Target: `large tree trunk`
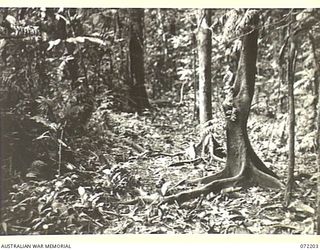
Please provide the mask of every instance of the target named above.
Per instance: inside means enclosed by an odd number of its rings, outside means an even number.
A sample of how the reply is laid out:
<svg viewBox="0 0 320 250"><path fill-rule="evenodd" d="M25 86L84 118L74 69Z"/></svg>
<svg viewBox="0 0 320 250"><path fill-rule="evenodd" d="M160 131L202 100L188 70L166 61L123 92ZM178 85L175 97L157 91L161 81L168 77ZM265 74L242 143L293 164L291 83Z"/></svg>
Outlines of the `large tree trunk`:
<svg viewBox="0 0 320 250"><path fill-rule="evenodd" d="M128 78L129 82L129 106L133 108L138 111L150 107L145 86L144 57L143 27L144 23L144 9L129 9L130 18L129 41L129 54L128 58L129 62L128 67L129 74Z"/></svg>
<svg viewBox="0 0 320 250"><path fill-rule="evenodd" d="M206 195L211 192L215 192L228 187L258 185L263 187L278 188L283 186L276 175L269 169L265 165L259 158L254 151L249 140L247 130L247 123L254 91L256 68L257 48L258 30L251 27L257 27L258 19L257 13L252 13L248 22L248 29L245 28L244 32L245 34L242 39L242 47L238 69L237 76L235 80L234 86L229 86L229 92L223 105L226 113L227 121L227 158L225 170L214 175L203 178L195 181L207 184L199 188L192 190L179 193L175 195L169 196L164 199L163 203L170 203L174 201L183 202L196 197L202 194Z"/></svg>
<svg viewBox="0 0 320 250"><path fill-rule="evenodd" d="M211 91L211 49L212 51L211 44L211 31L208 29L211 25L211 10L206 9L204 10L200 10L199 17L198 47L199 63L199 119L201 124L202 124L212 119L212 114Z"/></svg>
<svg viewBox="0 0 320 250"><path fill-rule="evenodd" d="M251 104L254 93L256 68L258 30L256 29L252 31L242 39L242 47L240 59L238 66L237 76L232 91L233 100L231 102L232 106L229 105L230 101L224 102L224 109L227 113L227 160L225 172L227 176L235 176L243 171L243 184L248 184L253 185L257 184L268 187L280 187L277 177L272 171L268 169L255 153L249 141L247 130L247 123ZM255 13L251 18L250 22L255 28L258 23L258 17Z"/></svg>

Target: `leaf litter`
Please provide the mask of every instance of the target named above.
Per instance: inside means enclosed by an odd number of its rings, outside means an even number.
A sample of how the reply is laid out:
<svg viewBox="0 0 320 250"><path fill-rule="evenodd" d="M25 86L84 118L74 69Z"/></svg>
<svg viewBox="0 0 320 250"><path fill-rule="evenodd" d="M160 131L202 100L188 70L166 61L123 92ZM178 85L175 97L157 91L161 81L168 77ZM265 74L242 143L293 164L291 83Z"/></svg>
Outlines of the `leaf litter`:
<svg viewBox="0 0 320 250"><path fill-rule="evenodd" d="M314 230L315 180L314 166L308 167L310 155L299 154L297 158L297 166L303 166L304 175L297 176L294 199L287 209L283 205L283 190L271 190L255 187L245 189L239 188L224 190L180 204L163 204L159 206L162 197L195 187L185 181L213 173L223 168L223 163L215 161L206 163L202 162L197 164L192 162L181 165L172 163L188 160L184 153L190 147L190 143L196 143L199 139L198 123L191 118L193 107L192 102L186 102L184 106L170 107L157 108L140 116L126 113L109 113L109 128L105 128L92 138L88 137L85 141L89 145L78 166L70 163L66 164L68 171L62 176L47 182L36 181L14 185L6 202L5 219L2 223L1 229L4 234L30 234L63 233L79 234L84 233L106 234L111 233L150 233L154 234L173 233L235 233L270 234L312 234ZM281 120L271 121L255 115L249 122L250 137L254 147L258 148L263 160L266 156L268 165L284 179L286 171L286 159L278 153L287 146L280 148L275 135L270 142L271 129L273 121L282 124ZM215 131L220 141L225 141L223 126L219 126L220 131ZM222 124L221 117L214 117L213 123ZM18 191L24 188L27 191L22 194ZM43 219L35 221L40 215ZM305 195L307 189L309 196ZM96 139L96 145L92 142ZM82 169L94 169L89 171ZM79 151L84 149L79 147Z"/></svg>

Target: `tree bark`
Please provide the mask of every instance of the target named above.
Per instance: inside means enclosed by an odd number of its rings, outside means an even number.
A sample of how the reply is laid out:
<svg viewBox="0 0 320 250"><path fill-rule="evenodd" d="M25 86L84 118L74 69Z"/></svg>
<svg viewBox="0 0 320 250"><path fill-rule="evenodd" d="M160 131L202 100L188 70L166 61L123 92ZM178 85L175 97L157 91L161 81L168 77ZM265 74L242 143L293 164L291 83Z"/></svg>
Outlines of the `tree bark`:
<svg viewBox="0 0 320 250"><path fill-rule="evenodd" d="M317 194L317 235L320 235L320 103L318 100L318 105L317 124L317 159L318 173ZM320 85L318 85L319 89L318 90L318 94L320 91Z"/></svg>
<svg viewBox="0 0 320 250"><path fill-rule="evenodd" d="M243 165L246 165L246 170L244 173L245 176L243 184L257 184L268 187L281 187L280 183L277 179L277 176L269 169L265 165L255 153L249 141L247 130L247 123L254 91L256 70L258 29L253 29L249 34L244 36L242 40L242 48L236 77L232 95L233 99L231 102L233 105L229 107L230 101L224 101L224 109L227 113L227 151L226 174L229 175L234 176L239 173ZM251 17L250 24L254 27L256 27L258 23L258 17L256 13Z"/></svg>
<svg viewBox="0 0 320 250"><path fill-rule="evenodd" d="M314 78L315 90L314 92L316 100L315 99L315 104L317 107L317 119L316 123L317 129L317 134L316 138L317 144L317 170L318 174L317 187L317 209L316 216L317 224L316 231L317 235L320 235L320 107L319 96L320 90L319 77L320 65L317 59L318 59L316 52L316 48L314 38L311 33L309 33L309 37L311 42L313 55L314 59L314 65L315 69Z"/></svg>
<svg viewBox="0 0 320 250"><path fill-rule="evenodd" d="M211 36L211 32L209 28L211 25L211 10L207 9L203 10L200 10L199 17L198 47L199 63L199 119L201 124L202 124L212 119L212 114L211 91L211 52L212 48Z"/></svg>
<svg viewBox="0 0 320 250"><path fill-rule="evenodd" d="M285 205L288 206L290 202L292 194L294 183L294 175L295 157L294 153L295 149L294 138L295 140L295 118L294 95L294 76L295 66L296 46L294 40L294 38L290 38L290 43L288 63L287 74L288 86L289 108L289 145L289 160L288 173L286 189L285 198Z"/></svg>
<svg viewBox="0 0 320 250"><path fill-rule="evenodd" d="M205 125L208 121L212 119L212 99L211 76L211 61L212 41L211 39L212 33L210 29L211 23L212 11L208 9L200 9L198 17L198 31L197 35L198 43L198 51L199 73L198 91L199 95L199 116L198 116L200 124ZM218 142L211 133L202 138L200 143L197 145L197 149L202 146L202 154L206 151L211 152L210 155L212 161L216 156L220 157L224 157L226 156L224 151ZM197 97L197 88L194 89L195 95L195 104ZM210 140L211 142L206 145L205 140ZM194 113L197 113L197 108L195 105ZM194 83L195 87L198 84Z"/></svg>
<svg viewBox="0 0 320 250"><path fill-rule="evenodd" d="M317 112L317 110L319 99L319 84L320 66L316 52L316 45L315 40L311 32L309 32L309 38L311 46L311 52L313 56L313 65L315 70L314 71L314 76L313 74L314 80L313 92L315 99L314 103L313 101L314 113L314 117L315 119L316 120L318 110ZM314 123L315 125L316 123L316 121Z"/></svg>
<svg viewBox="0 0 320 250"><path fill-rule="evenodd" d="M150 106L145 86L144 57L143 27L144 25L144 9L130 9L129 12L130 16L129 39L129 54L128 58L129 62L128 65L129 77L129 94L130 92L129 101L129 107L133 107L135 111L139 111Z"/></svg>

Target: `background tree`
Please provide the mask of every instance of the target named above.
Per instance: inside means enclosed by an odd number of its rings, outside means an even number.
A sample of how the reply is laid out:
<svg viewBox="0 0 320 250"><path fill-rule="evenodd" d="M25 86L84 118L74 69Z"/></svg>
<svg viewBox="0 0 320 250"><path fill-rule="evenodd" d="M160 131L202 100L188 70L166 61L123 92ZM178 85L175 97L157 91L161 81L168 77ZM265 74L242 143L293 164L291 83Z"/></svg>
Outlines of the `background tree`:
<svg viewBox="0 0 320 250"><path fill-rule="evenodd" d="M294 181L295 151L295 115L294 92L294 78L295 72L296 50L296 45L294 39L296 38L292 37L289 40L289 44L290 44L287 67L288 67L287 72L288 89L289 107L289 132L288 130L289 138L289 156L288 177L286 191L285 202L288 207L292 194L292 190L294 186Z"/></svg>
<svg viewBox="0 0 320 250"><path fill-rule="evenodd" d="M210 120L212 119L212 73L211 75L212 67L212 59L211 55L212 49L212 36L211 25L212 11L208 9L198 9L198 16L197 38L198 60L198 73L199 79L198 84L193 85L196 87L198 85L198 88L195 88L195 106L199 108L199 120L201 127L201 140L196 146L196 151L201 151L202 157L207 150L209 152L211 159L221 160L215 156L222 157L226 157L223 149L216 139L212 133L211 128L212 128Z"/></svg>
<svg viewBox="0 0 320 250"><path fill-rule="evenodd" d="M135 110L141 110L149 107L149 103L147 95L145 86L144 57L144 38L143 34L144 20L144 9L130 9L129 12L130 18L129 37L128 46L129 44L128 67L128 79L127 79L129 87L129 100L128 107L134 107Z"/></svg>
<svg viewBox="0 0 320 250"><path fill-rule="evenodd" d="M211 23L211 10L207 9L199 10L198 25L199 25L198 30L198 46L199 68L199 118L201 125L208 121L212 119L212 106L211 97L212 93L211 86L211 53L212 49L211 44L211 33L210 29Z"/></svg>

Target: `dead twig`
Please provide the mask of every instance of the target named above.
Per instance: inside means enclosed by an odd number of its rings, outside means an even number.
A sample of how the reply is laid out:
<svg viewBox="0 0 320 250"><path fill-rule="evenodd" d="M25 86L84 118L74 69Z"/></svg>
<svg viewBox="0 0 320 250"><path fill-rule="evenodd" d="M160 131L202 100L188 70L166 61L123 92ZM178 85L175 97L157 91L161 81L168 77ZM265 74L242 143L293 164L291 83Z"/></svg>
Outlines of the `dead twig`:
<svg viewBox="0 0 320 250"><path fill-rule="evenodd" d="M168 165L168 167L178 166L182 166L183 165L192 163L193 164L198 164L202 161L204 160L200 157L198 157L198 158L190 160L181 161L177 162L174 162Z"/></svg>

